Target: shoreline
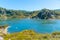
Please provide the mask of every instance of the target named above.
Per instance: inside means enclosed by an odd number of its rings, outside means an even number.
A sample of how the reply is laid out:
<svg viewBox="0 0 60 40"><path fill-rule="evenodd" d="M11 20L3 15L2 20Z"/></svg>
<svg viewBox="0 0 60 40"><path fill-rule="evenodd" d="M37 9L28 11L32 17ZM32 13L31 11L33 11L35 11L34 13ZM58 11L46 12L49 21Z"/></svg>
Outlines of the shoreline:
<svg viewBox="0 0 60 40"><path fill-rule="evenodd" d="M8 28L11 26L9 26L5 28L5 33L8 34L10 34L8 32Z"/></svg>

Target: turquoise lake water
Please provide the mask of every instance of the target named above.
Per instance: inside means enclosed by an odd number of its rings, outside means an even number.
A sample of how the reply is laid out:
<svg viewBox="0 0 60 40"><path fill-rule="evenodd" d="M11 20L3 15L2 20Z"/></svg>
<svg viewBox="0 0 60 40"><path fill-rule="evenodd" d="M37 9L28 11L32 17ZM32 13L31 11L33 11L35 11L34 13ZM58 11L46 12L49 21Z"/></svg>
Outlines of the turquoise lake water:
<svg viewBox="0 0 60 40"><path fill-rule="evenodd" d="M8 28L8 32L10 33L19 32L25 30L33 30L38 33L51 33L56 31L60 31L60 20L42 20L30 19L18 19L20 20L16 19L18 20L14 19L12 20L0 21L0 25L3 25L7 24L11 27Z"/></svg>

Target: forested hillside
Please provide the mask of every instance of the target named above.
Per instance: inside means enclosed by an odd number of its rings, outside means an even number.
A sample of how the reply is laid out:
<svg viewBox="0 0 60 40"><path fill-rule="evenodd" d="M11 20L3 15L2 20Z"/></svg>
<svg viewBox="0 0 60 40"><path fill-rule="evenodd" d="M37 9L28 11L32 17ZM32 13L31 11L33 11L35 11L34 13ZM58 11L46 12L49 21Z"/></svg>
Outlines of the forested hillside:
<svg viewBox="0 0 60 40"><path fill-rule="evenodd" d="M46 19L60 19L60 10L53 10L45 9L45 8L41 10L31 11L19 10L10 10L9 8L9 10L5 8L0 7L0 19L5 19L3 20L7 19L18 18L33 18Z"/></svg>

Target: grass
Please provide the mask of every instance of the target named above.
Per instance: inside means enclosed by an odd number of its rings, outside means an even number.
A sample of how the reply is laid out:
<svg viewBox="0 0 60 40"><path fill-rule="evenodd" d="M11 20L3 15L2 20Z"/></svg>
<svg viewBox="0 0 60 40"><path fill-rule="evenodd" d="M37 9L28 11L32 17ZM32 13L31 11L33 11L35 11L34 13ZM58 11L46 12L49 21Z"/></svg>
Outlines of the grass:
<svg viewBox="0 0 60 40"><path fill-rule="evenodd" d="M54 32L56 33L48 34L39 34L31 30L26 30L21 32L9 34L3 36L4 40L10 40L8 39L13 40L59 40L60 38L60 37L58 37L59 34L60 36L60 32L58 33ZM56 36L56 35L57 35L58 36Z"/></svg>

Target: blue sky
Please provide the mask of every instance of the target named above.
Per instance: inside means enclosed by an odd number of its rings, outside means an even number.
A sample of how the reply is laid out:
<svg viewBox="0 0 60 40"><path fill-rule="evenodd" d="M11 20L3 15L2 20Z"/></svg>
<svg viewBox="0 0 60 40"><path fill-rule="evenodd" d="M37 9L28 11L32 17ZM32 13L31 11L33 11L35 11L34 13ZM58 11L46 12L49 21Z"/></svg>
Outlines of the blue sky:
<svg viewBox="0 0 60 40"><path fill-rule="evenodd" d="M0 7L6 8L9 9L22 10L32 11L33 10L39 10L44 8L51 9L60 9L60 0L0 0Z"/></svg>

